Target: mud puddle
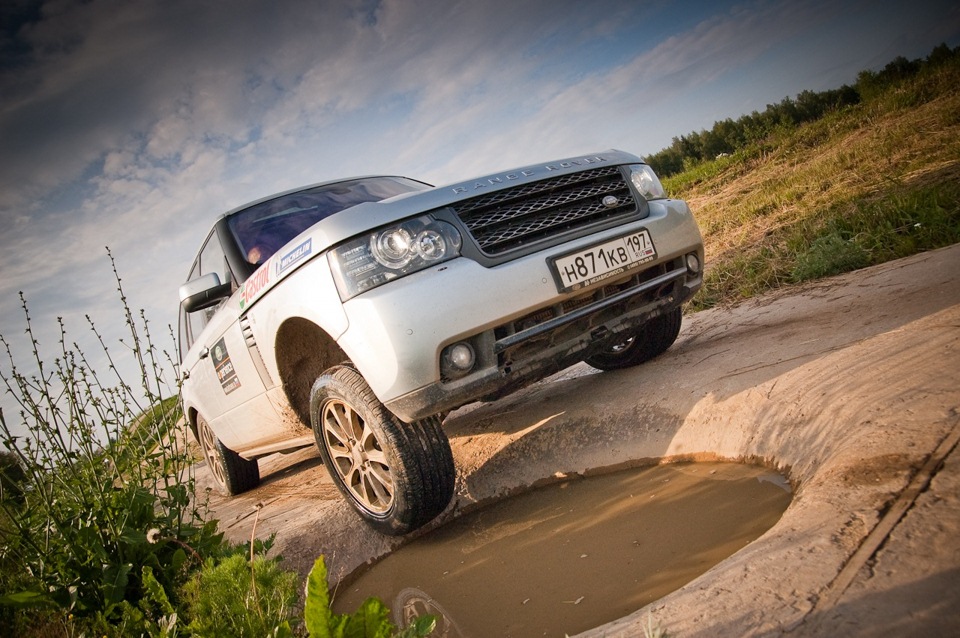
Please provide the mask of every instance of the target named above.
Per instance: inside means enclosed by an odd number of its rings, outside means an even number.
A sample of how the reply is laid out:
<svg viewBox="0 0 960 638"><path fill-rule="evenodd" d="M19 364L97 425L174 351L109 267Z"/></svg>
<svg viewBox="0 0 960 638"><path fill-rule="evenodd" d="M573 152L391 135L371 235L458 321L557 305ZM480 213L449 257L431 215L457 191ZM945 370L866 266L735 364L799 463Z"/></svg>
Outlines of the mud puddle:
<svg viewBox="0 0 960 638"><path fill-rule="evenodd" d="M414 616L430 612L439 616L437 636L475 638L490 636L560 636L577 633L623 616L677 589L754 540L777 522L792 498L785 478L764 468L730 463L695 463L658 466L570 480L510 498L458 519L396 551L337 591L333 608L339 613L354 612L367 597L378 596L392 611L394 622L402 628Z"/></svg>

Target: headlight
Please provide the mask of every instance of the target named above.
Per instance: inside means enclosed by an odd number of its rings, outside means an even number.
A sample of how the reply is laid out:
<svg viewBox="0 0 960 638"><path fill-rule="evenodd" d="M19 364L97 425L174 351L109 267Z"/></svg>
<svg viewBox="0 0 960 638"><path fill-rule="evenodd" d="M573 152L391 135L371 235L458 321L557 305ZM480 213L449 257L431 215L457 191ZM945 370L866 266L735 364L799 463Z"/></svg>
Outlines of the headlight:
<svg viewBox="0 0 960 638"><path fill-rule="evenodd" d="M383 228L340 245L328 253L328 260L341 297L344 301L387 282L453 258L460 255L461 237L456 228L448 223L423 216L388 227Z"/></svg>
<svg viewBox="0 0 960 638"><path fill-rule="evenodd" d="M644 164L640 165L630 165L632 183L639 192L646 200L663 199L667 198L664 188L653 170L647 165Z"/></svg>

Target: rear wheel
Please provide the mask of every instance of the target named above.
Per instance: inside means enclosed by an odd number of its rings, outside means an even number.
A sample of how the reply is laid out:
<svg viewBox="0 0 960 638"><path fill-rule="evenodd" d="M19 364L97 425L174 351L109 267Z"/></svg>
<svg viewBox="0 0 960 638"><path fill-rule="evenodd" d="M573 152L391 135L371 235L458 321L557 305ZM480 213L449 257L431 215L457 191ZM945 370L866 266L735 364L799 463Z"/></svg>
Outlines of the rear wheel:
<svg viewBox="0 0 960 638"><path fill-rule="evenodd" d="M421 527L442 512L449 503L454 491L455 471L451 450L438 418L433 417L408 424L403 423L381 404L358 371L339 365L327 371L313 385L310 408L311 422L322 459L340 491L365 521L378 532L389 535L402 535Z"/></svg>
<svg viewBox="0 0 960 638"><path fill-rule="evenodd" d="M257 487L260 483L258 461L244 459L221 443L203 417L198 415L197 420L197 435L203 454L211 473L221 492L229 496L235 495Z"/></svg>
<svg viewBox="0 0 960 638"><path fill-rule="evenodd" d="M595 368L606 371L626 368L636 366L652 359L666 351L675 341L679 333L682 321L682 309L678 307L666 314L658 316L644 324L640 329L628 338L606 350L585 359L586 363Z"/></svg>

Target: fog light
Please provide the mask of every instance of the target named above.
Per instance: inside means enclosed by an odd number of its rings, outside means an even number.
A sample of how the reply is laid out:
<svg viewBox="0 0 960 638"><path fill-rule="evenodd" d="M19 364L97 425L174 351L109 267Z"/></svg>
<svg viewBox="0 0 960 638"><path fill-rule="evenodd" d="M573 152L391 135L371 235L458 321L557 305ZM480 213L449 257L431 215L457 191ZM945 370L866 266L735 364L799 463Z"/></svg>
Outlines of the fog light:
<svg viewBox="0 0 960 638"><path fill-rule="evenodd" d="M688 271L694 274L699 273L700 269L700 261L696 253L689 253L686 257L686 264Z"/></svg>
<svg viewBox="0 0 960 638"><path fill-rule="evenodd" d="M445 348L442 354L442 364L443 371L446 375L456 377L462 376L471 371L476 361L476 355L472 346L466 342L461 342L452 345Z"/></svg>
<svg viewBox="0 0 960 638"><path fill-rule="evenodd" d="M471 369L475 361L475 354L472 347L466 343L458 343L450 348L449 355L450 361L453 367L462 371L467 371Z"/></svg>

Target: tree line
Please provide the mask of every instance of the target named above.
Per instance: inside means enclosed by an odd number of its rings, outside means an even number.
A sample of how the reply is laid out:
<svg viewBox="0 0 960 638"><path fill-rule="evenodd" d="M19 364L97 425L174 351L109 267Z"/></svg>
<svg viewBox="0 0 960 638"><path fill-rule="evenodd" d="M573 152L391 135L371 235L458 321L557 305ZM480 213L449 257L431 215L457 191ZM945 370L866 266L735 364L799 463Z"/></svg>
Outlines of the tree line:
<svg viewBox="0 0 960 638"><path fill-rule="evenodd" d="M763 112L754 111L735 120L729 118L714 123L711 129L674 137L670 146L645 158L661 178L675 175L700 162L730 154L763 141L776 131L816 120L834 111L874 99L902 81L915 77L960 57L960 46L953 49L941 43L925 58L910 60L900 55L879 71L863 70L858 74L855 84L820 92L805 90L793 98L787 97L777 104L769 104Z"/></svg>

